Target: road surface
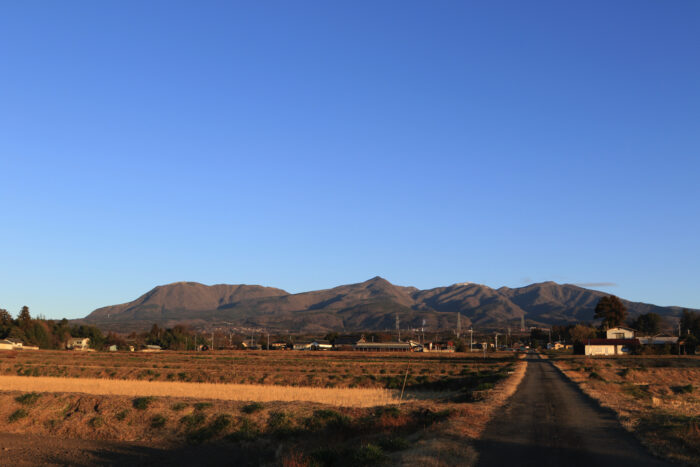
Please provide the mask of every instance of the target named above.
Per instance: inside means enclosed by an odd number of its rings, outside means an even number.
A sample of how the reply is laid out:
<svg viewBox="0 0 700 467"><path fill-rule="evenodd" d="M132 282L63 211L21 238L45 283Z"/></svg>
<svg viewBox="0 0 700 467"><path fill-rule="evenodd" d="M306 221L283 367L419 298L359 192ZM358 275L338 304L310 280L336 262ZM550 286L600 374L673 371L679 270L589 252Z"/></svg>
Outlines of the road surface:
<svg viewBox="0 0 700 467"><path fill-rule="evenodd" d="M518 389L500 413L490 422L477 446L480 466L502 466L602 467L606 466L625 467L657 466L668 465L652 456L632 435L621 427L613 412L602 408L585 394L548 361L532 353L528 358L527 371Z"/></svg>

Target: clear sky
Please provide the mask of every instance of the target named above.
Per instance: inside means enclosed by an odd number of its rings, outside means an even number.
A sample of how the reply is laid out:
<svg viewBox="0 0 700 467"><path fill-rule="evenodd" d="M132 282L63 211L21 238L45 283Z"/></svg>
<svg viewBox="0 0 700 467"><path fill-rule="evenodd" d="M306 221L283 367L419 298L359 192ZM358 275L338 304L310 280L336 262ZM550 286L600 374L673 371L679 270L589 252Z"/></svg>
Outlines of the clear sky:
<svg viewBox="0 0 700 467"><path fill-rule="evenodd" d="M50 318L82 317L97 307L129 301L157 285L177 281L262 284L297 292L359 282L378 274L397 284L428 288L466 281L514 287L544 280L587 284L632 300L700 308L700 1L658 1L360 1L334 2L19 1L0 2L0 306L16 314L22 305Z"/></svg>

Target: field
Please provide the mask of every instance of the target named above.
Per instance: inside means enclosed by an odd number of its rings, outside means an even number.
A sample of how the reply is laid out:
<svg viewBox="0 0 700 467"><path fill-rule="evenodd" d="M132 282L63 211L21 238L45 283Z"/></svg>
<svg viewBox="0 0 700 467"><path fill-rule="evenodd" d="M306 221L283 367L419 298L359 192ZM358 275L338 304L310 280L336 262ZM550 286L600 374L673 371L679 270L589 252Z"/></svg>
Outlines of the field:
<svg viewBox="0 0 700 467"><path fill-rule="evenodd" d="M556 365L561 369L589 395L616 412L623 426L634 433L647 447L660 456L691 465L700 465L700 358L694 357L660 356L636 356L613 358L587 358L583 356L551 356Z"/></svg>
<svg viewBox="0 0 700 467"><path fill-rule="evenodd" d="M4 431L67 438L145 442L167 445L221 443L252 464L320 465L401 464L403 459L423 459L433 465L471 464L475 457L470 441L479 434L495 409L515 388L525 366L512 354L490 355L484 360L480 354L371 354L347 352L229 352L197 353L170 352L156 353L92 353L33 351L0 354L0 419L7 422Z"/></svg>

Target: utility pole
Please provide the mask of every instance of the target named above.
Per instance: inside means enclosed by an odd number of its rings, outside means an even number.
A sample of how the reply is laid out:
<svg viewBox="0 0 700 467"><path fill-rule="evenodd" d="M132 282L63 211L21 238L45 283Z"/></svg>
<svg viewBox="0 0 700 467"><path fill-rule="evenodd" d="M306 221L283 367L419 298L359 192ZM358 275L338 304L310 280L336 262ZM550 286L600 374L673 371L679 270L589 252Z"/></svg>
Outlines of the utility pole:
<svg viewBox="0 0 700 467"><path fill-rule="evenodd" d="M457 339L459 339L461 334L461 315L458 311L457 314L457 331L456 336L457 334Z"/></svg>
<svg viewBox="0 0 700 467"><path fill-rule="evenodd" d="M495 350L498 350L498 335L500 334L496 333L495 334Z"/></svg>
<svg viewBox="0 0 700 467"><path fill-rule="evenodd" d="M211 350L213 351L215 346L214 345L214 331L212 331L212 341Z"/></svg>
<svg viewBox="0 0 700 467"><path fill-rule="evenodd" d="M470 352L473 352L473 329L471 328L469 329L470 337Z"/></svg>
<svg viewBox="0 0 700 467"><path fill-rule="evenodd" d="M267 338L267 349L269 352L270 348L270 336L269 331L268 329Z"/></svg>
<svg viewBox="0 0 700 467"><path fill-rule="evenodd" d="M399 315L397 312L396 317L396 327L398 336L398 340L399 342L401 341L400 334L400 324Z"/></svg>

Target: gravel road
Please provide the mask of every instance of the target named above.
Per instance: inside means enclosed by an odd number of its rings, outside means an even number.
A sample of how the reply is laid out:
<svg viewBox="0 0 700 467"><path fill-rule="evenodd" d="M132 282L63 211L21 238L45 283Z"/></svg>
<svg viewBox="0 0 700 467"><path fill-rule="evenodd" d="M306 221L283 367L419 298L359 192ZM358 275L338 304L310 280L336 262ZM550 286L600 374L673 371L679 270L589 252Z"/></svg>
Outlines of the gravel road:
<svg viewBox="0 0 700 467"><path fill-rule="evenodd" d="M526 374L518 389L503 409L502 413L496 415L477 444L480 466L550 466L555 467L654 466L669 465L651 456L632 435L621 427L613 412L602 408L585 394L548 361L533 354L528 357L528 366Z"/></svg>

